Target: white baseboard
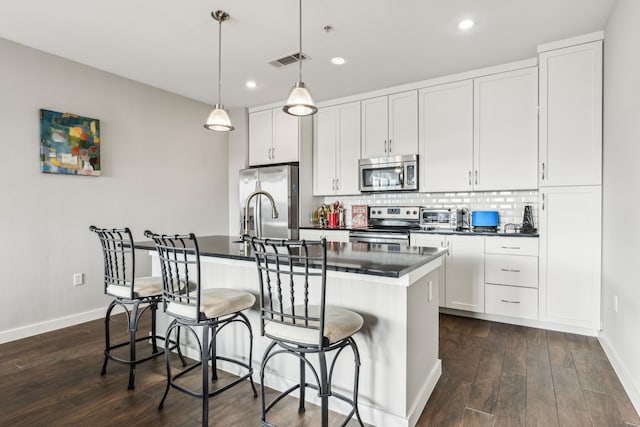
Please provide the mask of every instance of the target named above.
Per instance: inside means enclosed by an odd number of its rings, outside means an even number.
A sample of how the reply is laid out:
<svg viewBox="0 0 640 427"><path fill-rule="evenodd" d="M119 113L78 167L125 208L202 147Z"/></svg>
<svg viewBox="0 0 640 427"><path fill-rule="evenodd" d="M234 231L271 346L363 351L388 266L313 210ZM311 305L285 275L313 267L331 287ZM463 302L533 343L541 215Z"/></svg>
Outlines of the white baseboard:
<svg viewBox="0 0 640 427"><path fill-rule="evenodd" d="M417 398L411 408L408 415L409 417L409 426L413 427L416 425L426 405L428 400L432 393L442 373L442 363L441 359L438 359L436 364L434 365L425 382L421 388Z"/></svg>
<svg viewBox="0 0 640 427"><path fill-rule="evenodd" d="M98 309L54 319L0 332L0 344L32 336L70 326L105 317L106 307Z"/></svg>
<svg viewBox="0 0 640 427"><path fill-rule="evenodd" d="M633 405L637 413L640 413L640 385L636 384L632 376L626 366L622 361L604 333L602 331L598 337L600 343L623 386Z"/></svg>
<svg viewBox="0 0 640 427"><path fill-rule="evenodd" d="M549 330L576 334L597 337L599 332L597 329L580 327L552 322L543 321L531 319L527 319L490 314L482 313L478 313L442 307L438 308L440 313L472 318L483 320L512 324L522 326Z"/></svg>

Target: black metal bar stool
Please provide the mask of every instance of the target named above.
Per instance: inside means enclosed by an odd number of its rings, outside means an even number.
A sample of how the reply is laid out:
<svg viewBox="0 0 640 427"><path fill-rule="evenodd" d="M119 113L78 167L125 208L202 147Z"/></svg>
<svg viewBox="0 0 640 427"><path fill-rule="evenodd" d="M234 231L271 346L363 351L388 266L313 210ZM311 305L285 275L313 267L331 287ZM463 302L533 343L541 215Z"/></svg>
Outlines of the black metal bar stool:
<svg viewBox="0 0 640 427"><path fill-rule="evenodd" d="M359 424L363 426L358 409L358 392L360 361L358 347L352 336L363 327L363 319L358 313L339 307L325 305L326 287L326 238L319 241L300 241L276 239L262 239L243 236L244 242L251 242L258 271L260 291L261 334L272 339L263 356L260 373L262 406L261 426L273 426L265 420L267 413L283 398L299 388L299 412L305 412L305 388L316 389L321 400L321 426L328 427L328 400L332 396L350 404L352 408L342 425L346 425L355 415ZM265 368L270 360L280 354L290 354L299 358L300 381L278 395L268 405L265 401L264 382ZM354 381L352 398L333 391L331 387L333 371L339 356L346 347L350 347L354 356ZM316 354L319 362L319 373L307 359L309 354ZM315 383L305 382L306 367L313 373ZM336 351L331 364L327 364L327 353ZM312 298L317 299L318 304L310 304Z"/></svg>
<svg viewBox="0 0 640 427"><path fill-rule="evenodd" d="M106 374L107 363L110 360L129 365L129 380L128 389L133 389L135 385L135 371L136 365L145 362L163 354L165 349L159 349L157 345L157 339L165 340L165 336L159 336L156 331L156 315L158 303L162 301L162 277L135 277L135 253L131 231L127 228L100 228L90 225L90 231L95 232L100 240L104 261L104 293L114 298L107 308L105 319L105 342L104 361L101 374ZM127 319L129 337L128 341L111 344L110 329L111 314L115 307L121 307L125 312ZM136 336L141 317L147 310L151 310L151 335ZM136 343L150 339L152 344L151 354L141 357L136 353ZM113 350L129 345L129 358L115 356ZM172 348L178 347L176 343L172 343ZM180 358L184 361L179 351Z"/></svg>
<svg viewBox="0 0 640 427"><path fill-rule="evenodd" d="M167 385L159 409L163 408L165 400L171 387L193 396L202 398L202 426L208 426L208 402L210 398L248 379L255 398L257 393L252 377L253 369L251 365L253 345L253 337L251 325L243 311L253 306L255 302L255 296L249 292L227 288L201 288L200 254L197 240L194 234L178 235L161 235L146 231L144 235L153 239L158 253L162 275L165 312L174 318L169 325L166 334L168 338L174 329L181 327L190 332L199 346L200 361L173 375L168 352L166 357L167 377ZM221 330L236 321L248 328L249 338L249 353L247 362L217 354L216 347L216 339ZM217 380L217 360L229 362L246 369L246 373L229 383L210 392L209 365L211 361L211 380ZM198 392L188 388L180 379L198 367L202 368L202 391ZM202 327L202 334L197 334L193 327Z"/></svg>

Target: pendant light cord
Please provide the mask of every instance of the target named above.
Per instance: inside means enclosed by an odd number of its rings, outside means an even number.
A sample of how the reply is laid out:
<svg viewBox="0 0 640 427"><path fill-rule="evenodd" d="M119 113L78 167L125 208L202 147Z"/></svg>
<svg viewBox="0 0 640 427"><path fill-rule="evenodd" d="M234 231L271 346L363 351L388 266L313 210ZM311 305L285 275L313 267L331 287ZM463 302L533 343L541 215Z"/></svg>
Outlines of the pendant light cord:
<svg viewBox="0 0 640 427"><path fill-rule="evenodd" d="M219 48L218 69L218 105L221 105L221 47L222 45L221 40L221 36L222 18L221 16L218 22L219 22Z"/></svg>
<svg viewBox="0 0 640 427"><path fill-rule="evenodd" d="M303 58L302 51L302 0L299 0L299 81L302 82L302 62Z"/></svg>

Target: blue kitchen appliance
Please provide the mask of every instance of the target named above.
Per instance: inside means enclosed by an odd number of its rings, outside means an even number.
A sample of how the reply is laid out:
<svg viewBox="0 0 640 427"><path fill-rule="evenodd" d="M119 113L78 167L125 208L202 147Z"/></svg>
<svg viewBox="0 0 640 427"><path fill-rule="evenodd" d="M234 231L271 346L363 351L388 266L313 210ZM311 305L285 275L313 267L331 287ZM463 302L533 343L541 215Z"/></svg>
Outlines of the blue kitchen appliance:
<svg viewBox="0 0 640 427"><path fill-rule="evenodd" d="M499 215L498 211L473 211L471 217L471 224L473 231L487 231L494 232L498 230L499 219Z"/></svg>

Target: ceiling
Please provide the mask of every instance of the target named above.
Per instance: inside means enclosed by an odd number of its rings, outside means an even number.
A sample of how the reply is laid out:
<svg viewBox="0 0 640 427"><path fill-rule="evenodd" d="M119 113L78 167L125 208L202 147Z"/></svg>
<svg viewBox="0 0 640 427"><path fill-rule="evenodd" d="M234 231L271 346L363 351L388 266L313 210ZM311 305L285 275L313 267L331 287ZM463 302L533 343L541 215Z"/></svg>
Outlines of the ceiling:
<svg viewBox="0 0 640 427"><path fill-rule="evenodd" d="M294 0L55 0L14 0L0 2L0 37L203 102L214 104L217 100L218 23L210 17L211 11L221 9L231 16L222 26L222 102L229 109L284 101L290 88L298 79L298 64L275 69L269 61L298 51L298 2ZM616 0L303 0L303 52L311 58L303 63L303 79L316 100L320 101L445 75L535 57L537 45L603 29ZM466 32L458 31L457 24L462 17L473 18L477 26ZM337 67L328 61L335 56L347 58L347 64ZM245 88L248 79L257 81L256 89ZM328 32L322 29L328 25L334 28Z"/></svg>

